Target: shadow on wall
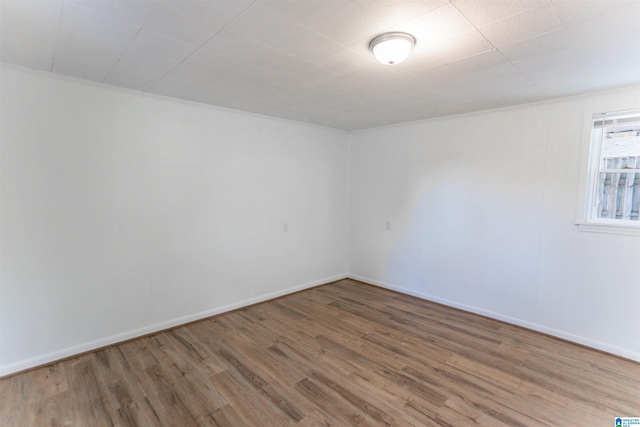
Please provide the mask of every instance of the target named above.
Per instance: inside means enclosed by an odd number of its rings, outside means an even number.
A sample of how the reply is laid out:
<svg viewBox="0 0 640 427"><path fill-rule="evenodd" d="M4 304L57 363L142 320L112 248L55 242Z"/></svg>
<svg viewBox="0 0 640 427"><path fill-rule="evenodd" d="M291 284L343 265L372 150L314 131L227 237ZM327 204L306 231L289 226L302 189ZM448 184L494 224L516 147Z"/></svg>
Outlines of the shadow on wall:
<svg viewBox="0 0 640 427"><path fill-rule="evenodd" d="M429 298L444 299L520 317L524 315L531 320L535 314L535 287L539 238L531 229L523 229L521 222L514 218L514 213L523 210L524 196L512 197L499 191L487 192L485 188L493 188L461 175L453 173L436 181L423 181L401 210L398 220L393 221L386 243L390 255L384 269L383 282ZM519 307L516 312L511 305Z"/></svg>

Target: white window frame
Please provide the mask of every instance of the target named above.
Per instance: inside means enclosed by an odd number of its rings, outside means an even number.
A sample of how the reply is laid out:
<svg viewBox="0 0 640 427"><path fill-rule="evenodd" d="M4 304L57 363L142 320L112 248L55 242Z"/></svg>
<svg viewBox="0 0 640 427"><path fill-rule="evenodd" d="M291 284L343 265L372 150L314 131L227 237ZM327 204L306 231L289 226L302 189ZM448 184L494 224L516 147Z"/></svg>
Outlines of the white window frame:
<svg viewBox="0 0 640 427"><path fill-rule="evenodd" d="M635 108L609 108L605 110L586 109L585 114L585 125L583 133L582 169L581 173L576 224L581 231L637 236L640 236L640 221L633 221L614 219L597 218L595 214L595 199L597 190L601 151L602 139L595 136L592 130L594 121L601 116L640 112L636 105Z"/></svg>

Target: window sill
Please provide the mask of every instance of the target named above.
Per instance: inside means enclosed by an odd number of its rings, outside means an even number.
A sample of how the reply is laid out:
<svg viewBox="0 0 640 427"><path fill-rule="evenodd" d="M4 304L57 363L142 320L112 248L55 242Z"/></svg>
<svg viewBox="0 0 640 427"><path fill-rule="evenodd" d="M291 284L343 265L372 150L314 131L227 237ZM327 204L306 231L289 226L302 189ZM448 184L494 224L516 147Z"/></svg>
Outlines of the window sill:
<svg viewBox="0 0 640 427"><path fill-rule="evenodd" d="M623 235L636 236L640 236L640 227L633 225L609 224L608 223L576 222L576 226L578 227L579 231Z"/></svg>

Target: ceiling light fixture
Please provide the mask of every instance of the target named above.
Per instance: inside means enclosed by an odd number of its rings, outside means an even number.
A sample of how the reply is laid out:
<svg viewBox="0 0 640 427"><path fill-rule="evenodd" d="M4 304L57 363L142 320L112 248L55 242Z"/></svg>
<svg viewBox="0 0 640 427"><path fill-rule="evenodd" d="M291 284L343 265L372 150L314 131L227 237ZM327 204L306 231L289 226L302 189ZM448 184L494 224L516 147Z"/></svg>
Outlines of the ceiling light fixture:
<svg viewBox="0 0 640 427"><path fill-rule="evenodd" d="M384 33L372 39L369 44L369 48L375 56L378 61L386 65L392 65L397 64L405 60L411 50L415 45L416 41L414 37L408 33L396 32L390 32L388 33Z"/></svg>

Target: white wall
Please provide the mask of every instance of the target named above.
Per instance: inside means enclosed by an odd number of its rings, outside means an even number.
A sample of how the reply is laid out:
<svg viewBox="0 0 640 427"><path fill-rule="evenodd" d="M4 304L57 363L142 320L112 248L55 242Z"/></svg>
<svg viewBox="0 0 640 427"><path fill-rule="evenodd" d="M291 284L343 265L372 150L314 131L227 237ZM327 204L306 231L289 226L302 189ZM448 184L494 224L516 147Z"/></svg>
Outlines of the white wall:
<svg viewBox="0 0 640 427"><path fill-rule="evenodd" d="M259 116L162 99L12 68L0 68L0 376L107 344L349 275L366 281L519 324L640 361L640 241L636 237L580 232L574 224L579 188L585 112L640 106L640 90L610 92L522 107L358 132L351 134Z"/></svg>
<svg viewBox="0 0 640 427"><path fill-rule="evenodd" d="M579 231L575 224L578 198L584 189L580 187L581 151L589 136L583 136L586 112L631 108L640 106L640 88L621 90L496 111L440 119L352 133L350 153L350 273L352 277L525 326L640 361L640 238ZM386 221L391 221L391 230L385 230Z"/></svg>
<svg viewBox="0 0 640 427"><path fill-rule="evenodd" d="M342 277L346 275L348 133L220 109L156 98L10 68L1 68L0 199L0 376L5 374L144 333ZM289 224L289 233L283 233L284 222Z"/></svg>

